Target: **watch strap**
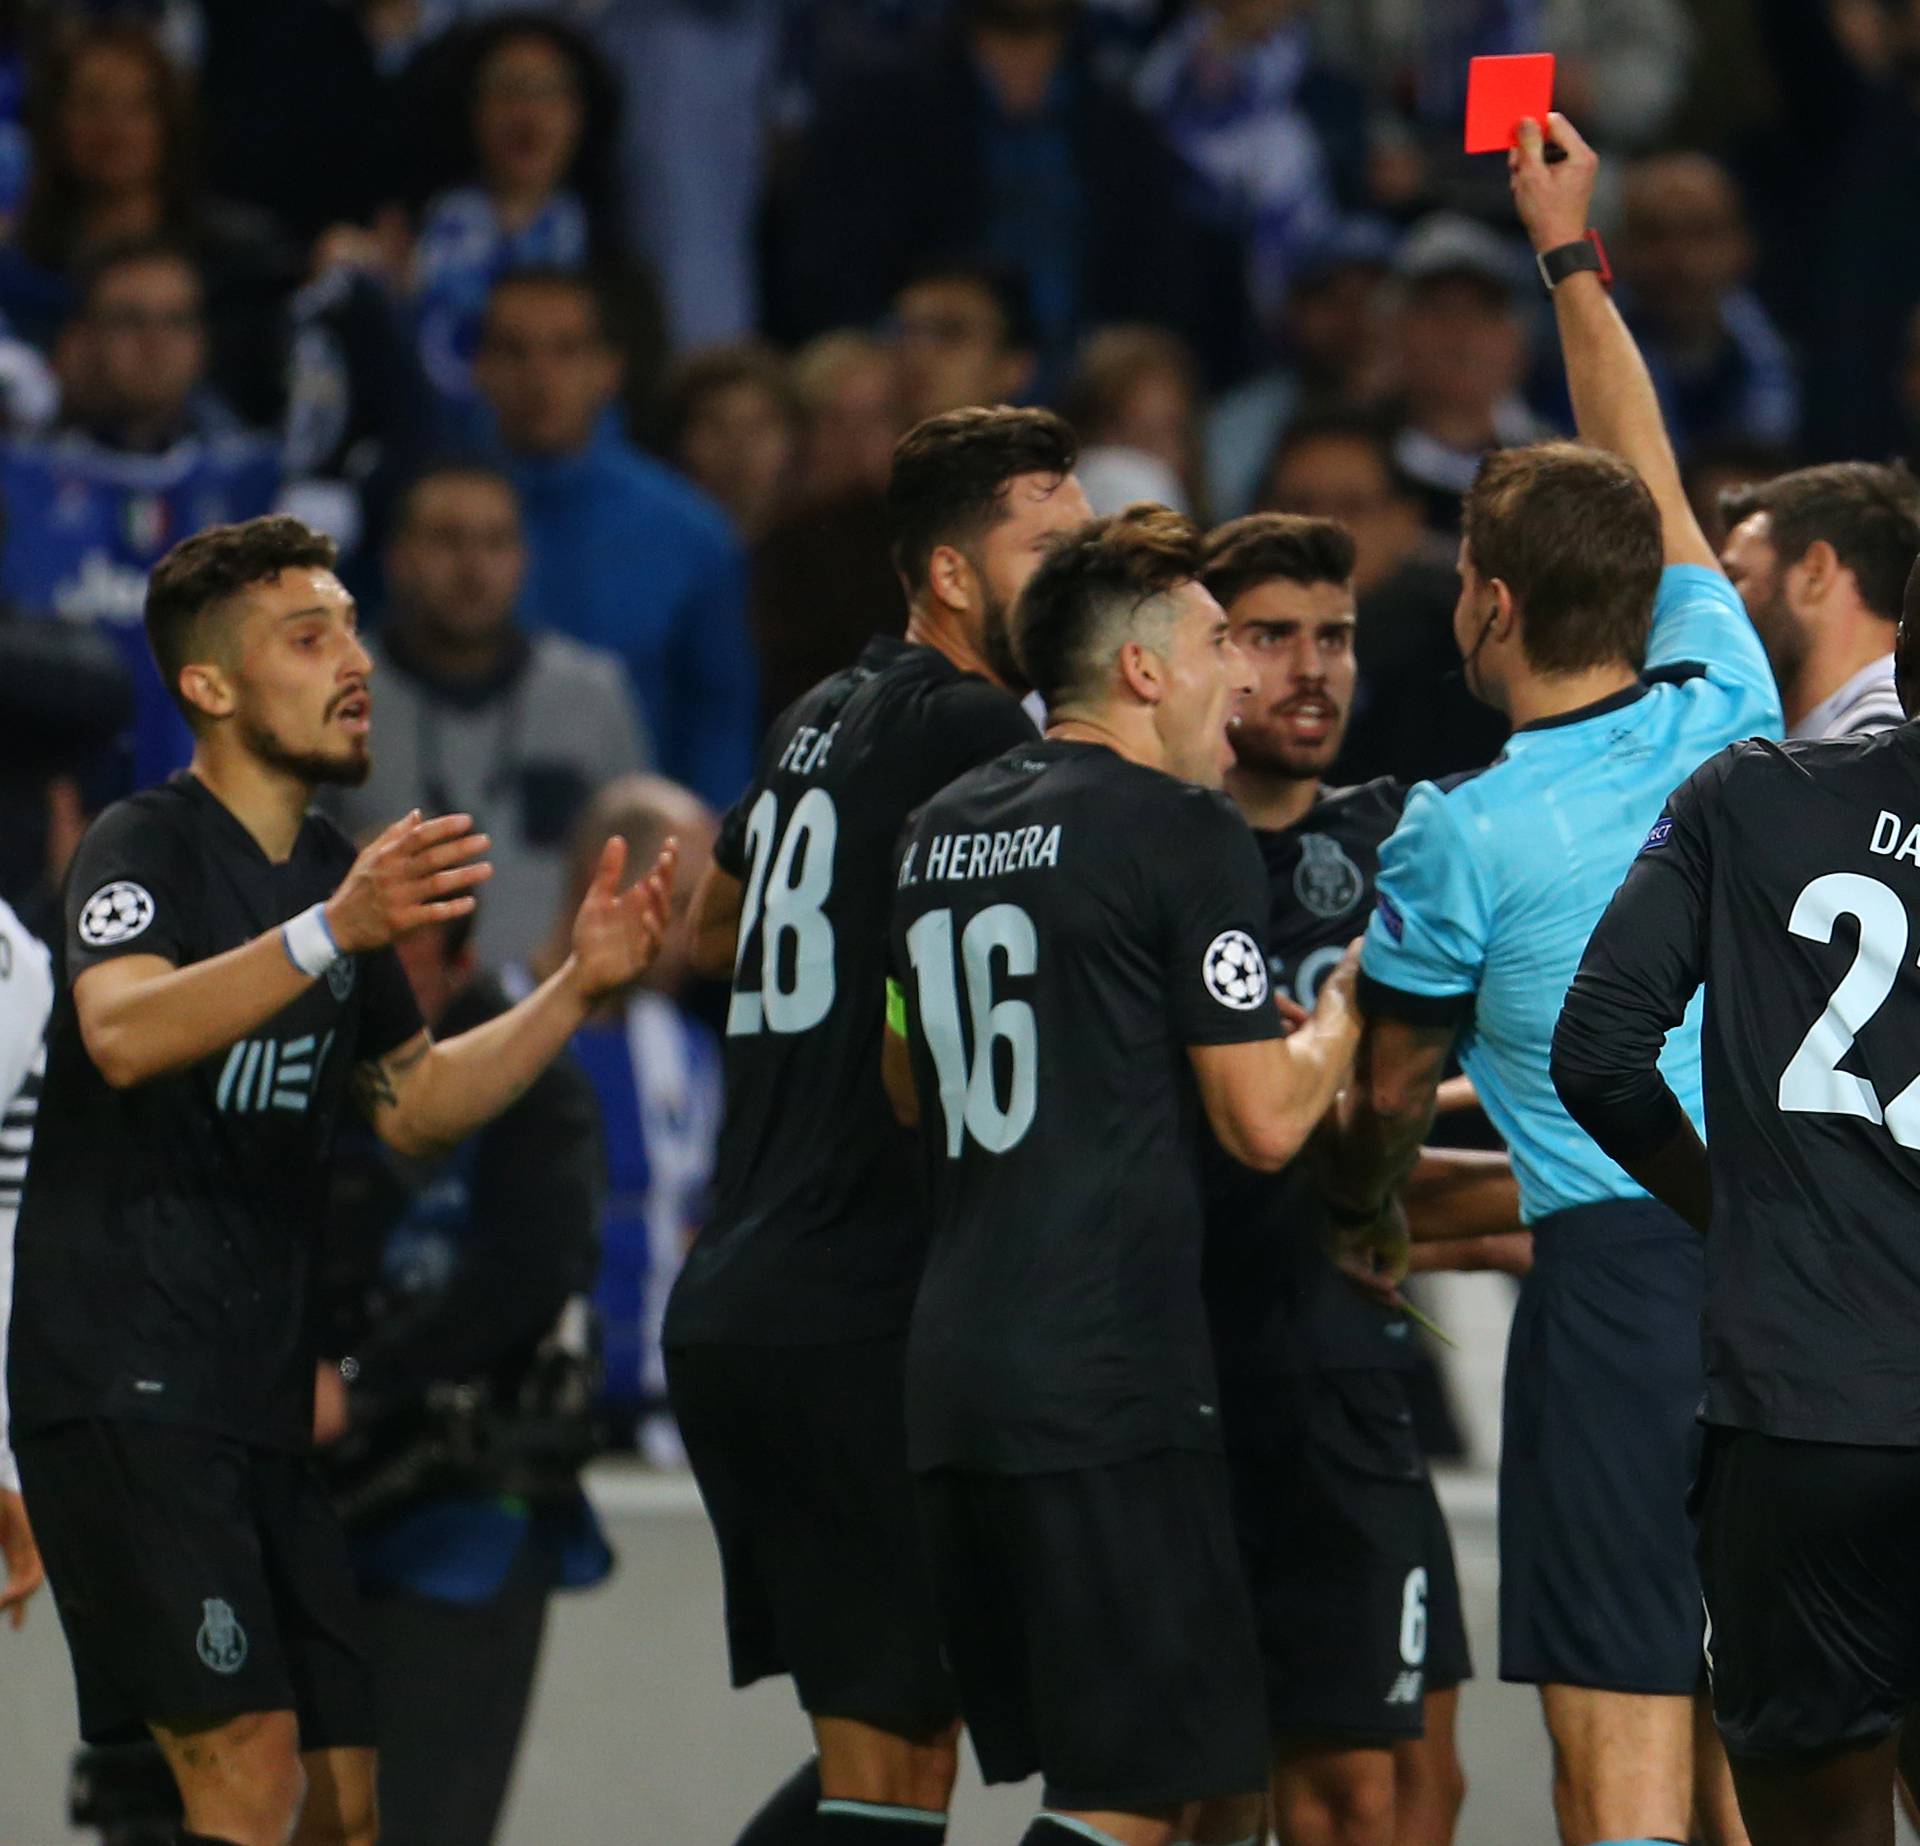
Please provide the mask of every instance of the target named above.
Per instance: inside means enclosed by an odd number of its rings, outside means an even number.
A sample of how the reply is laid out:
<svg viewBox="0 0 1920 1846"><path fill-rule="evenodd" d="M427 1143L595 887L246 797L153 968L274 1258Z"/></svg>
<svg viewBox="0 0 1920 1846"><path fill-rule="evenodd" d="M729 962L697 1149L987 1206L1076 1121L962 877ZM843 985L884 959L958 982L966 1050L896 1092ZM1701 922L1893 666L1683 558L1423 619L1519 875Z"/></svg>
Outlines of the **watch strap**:
<svg viewBox="0 0 1920 1846"><path fill-rule="evenodd" d="M1599 231L1589 229L1583 238L1539 253L1535 260L1544 285L1550 291L1569 276L1584 272L1596 273L1604 286L1610 289L1613 281L1613 272Z"/></svg>

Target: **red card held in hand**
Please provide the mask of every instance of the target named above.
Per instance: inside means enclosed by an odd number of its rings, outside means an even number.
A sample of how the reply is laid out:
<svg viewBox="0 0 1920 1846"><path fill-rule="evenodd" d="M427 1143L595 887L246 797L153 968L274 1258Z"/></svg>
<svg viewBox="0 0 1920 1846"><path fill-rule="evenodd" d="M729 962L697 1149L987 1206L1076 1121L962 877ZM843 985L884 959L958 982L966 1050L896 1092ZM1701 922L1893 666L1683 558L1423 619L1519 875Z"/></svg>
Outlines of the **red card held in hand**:
<svg viewBox="0 0 1920 1846"><path fill-rule="evenodd" d="M1468 154L1506 151L1516 145L1518 123L1530 117L1544 125L1551 108L1555 60L1552 53L1477 57L1470 59L1465 122L1465 150Z"/></svg>

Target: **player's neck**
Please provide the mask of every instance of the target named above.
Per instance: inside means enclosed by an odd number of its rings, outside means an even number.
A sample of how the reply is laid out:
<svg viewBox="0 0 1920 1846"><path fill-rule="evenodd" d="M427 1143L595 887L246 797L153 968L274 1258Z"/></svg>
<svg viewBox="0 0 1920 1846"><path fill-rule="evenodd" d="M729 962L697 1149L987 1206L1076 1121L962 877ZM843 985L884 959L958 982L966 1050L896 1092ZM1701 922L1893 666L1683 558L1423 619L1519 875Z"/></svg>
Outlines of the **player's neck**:
<svg viewBox="0 0 1920 1846"><path fill-rule="evenodd" d="M976 674L1005 689L1005 683L989 663L975 639L947 612L916 603L911 608L904 638L911 644L930 647L941 654L962 672Z"/></svg>
<svg viewBox="0 0 1920 1846"><path fill-rule="evenodd" d="M204 737L196 746L190 766L191 773L235 816L271 862L282 863L290 856L314 793L309 784L240 750L225 749Z"/></svg>
<svg viewBox="0 0 1920 1846"><path fill-rule="evenodd" d="M1049 740L1097 744L1110 749L1125 760L1164 773L1173 773L1164 745L1149 716L1142 722L1144 714L1102 710L1061 714L1048 724L1046 735Z"/></svg>
<svg viewBox="0 0 1920 1846"><path fill-rule="evenodd" d="M1864 615L1853 620L1836 623L1816 633L1790 687L1783 692L1784 713L1789 730L1871 664L1885 657L1893 648L1894 626Z"/></svg>
<svg viewBox="0 0 1920 1846"><path fill-rule="evenodd" d="M1564 675L1518 678L1509 685L1507 713L1515 730L1572 713L1633 687L1640 679L1638 671L1623 661Z"/></svg>
<svg viewBox="0 0 1920 1846"><path fill-rule="evenodd" d="M1267 774L1237 765L1227 771L1225 788L1251 827L1264 831L1282 831L1295 825L1306 816L1320 796L1323 785L1318 777L1298 778Z"/></svg>

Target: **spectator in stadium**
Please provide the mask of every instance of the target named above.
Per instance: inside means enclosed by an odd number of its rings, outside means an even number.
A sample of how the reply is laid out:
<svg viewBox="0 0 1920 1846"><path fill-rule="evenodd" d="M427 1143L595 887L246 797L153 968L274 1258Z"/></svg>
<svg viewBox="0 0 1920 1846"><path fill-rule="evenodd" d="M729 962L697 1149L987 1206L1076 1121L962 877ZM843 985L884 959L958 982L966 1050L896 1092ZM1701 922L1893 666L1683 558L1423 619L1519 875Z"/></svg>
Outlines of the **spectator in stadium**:
<svg viewBox="0 0 1920 1846"><path fill-rule="evenodd" d="M9 242L0 248L0 311L13 331L38 346L50 346L74 309L77 278L100 250L132 240L166 237L188 251L200 271L205 291L210 371L225 398L248 420L265 425L277 416L281 392L279 319L286 297L299 279L299 257L262 213L204 196L191 158L197 118L191 89L148 27L124 18L95 21L57 43L38 69L31 93L32 169L27 194Z"/></svg>
<svg viewBox="0 0 1920 1846"><path fill-rule="evenodd" d="M59 335L54 358L65 398L62 422L45 440L11 442L0 449L0 498L6 509L0 592L21 614L94 624L114 637L132 674L136 692L130 766L134 786L145 786L184 765L192 751L185 723L157 673L142 626L147 573L174 542L203 526L252 517L272 509L281 479L277 444L242 430L206 388L208 340L200 272L185 251L161 240L109 248L93 258L77 285L77 307Z"/></svg>
<svg viewBox="0 0 1920 1846"><path fill-rule="evenodd" d="M749 336L759 317L759 224L771 112L764 105L780 40L799 27L794 8L772 0L601 0L578 10L621 79L626 98L621 118L622 166L632 249L644 254L659 282L671 345L678 351Z"/></svg>
<svg viewBox="0 0 1920 1846"><path fill-rule="evenodd" d="M964 406L1024 402L1036 381L1036 358L1028 295L1016 274L992 263L936 262L915 272L894 297L888 327L899 365L903 418L908 428L933 415Z"/></svg>
<svg viewBox="0 0 1920 1846"><path fill-rule="evenodd" d="M382 1835L418 1846L488 1846L508 1794L554 1592L603 1582L613 1558L578 1482L595 1446L586 1296L596 1269L602 1168L596 1098L581 1072L562 1056L507 1111L436 1161L401 1163L360 1123L347 1124L334 1151L323 1298L328 1327L317 1377L315 1433L347 1534L365 1611L379 1744L378 1797ZM425 1021L437 1033L458 1033L507 1011L508 996L476 966L468 916L419 928L396 945Z"/></svg>
<svg viewBox="0 0 1920 1846"><path fill-rule="evenodd" d="M1709 542L1719 553L1729 532L1720 506L1724 493L1787 471L1793 458L1774 446L1741 441L1709 444L1697 450L1682 472L1689 505Z"/></svg>
<svg viewBox="0 0 1920 1846"><path fill-rule="evenodd" d="M824 503L852 493L883 494L889 477L894 444L907 426L900 410L901 382L895 352L872 335L851 328L817 336L795 355L790 372L802 415L797 496L803 504Z"/></svg>
<svg viewBox="0 0 1920 1846"><path fill-rule="evenodd" d="M1391 226L1376 218L1348 218L1301 258L1283 312L1270 322L1278 363L1223 394L1210 409L1205 430L1207 499L1218 518L1239 517L1253 509L1270 456L1292 417L1306 406L1357 406L1377 402L1386 390L1391 266L1397 238Z"/></svg>
<svg viewBox="0 0 1920 1846"><path fill-rule="evenodd" d="M1920 551L1920 482L1902 465L1840 462L1806 468L1727 492L1720 503L1728 531L1721 560L1766 647L1779 686L1789 738L1839 737L1881 730L1906 721L1894 684L1894 644L1907 578Z"/></svg>
<svg viewBox="0 0 1920 1846"><path fill-rule="evenodd" d="M657 776L627 775L606 783L579 818L570 840L568 890L585 889L609 837L627 840L630 864L649 863L670 834L691 876L676 879L672 929L652 970L632 990L611 998L575 1035L570 1049L598 1096L606 1161L600 1268L594 1296L605 1344L603 1400L617 1431L657 1465L685 1465L667 1401L659 1335L668 1293L704 1216L714 1163L721 1108L721 1050L713 1031L676 1003L689 975L687 915L692 895L707 870L716 830L714 814L692 792ZM566 928L559 923L523 969L508 970L508 990L530 989L566 957Z"/></svg>
<svg viewBox="0 0 1920 1846"><path fill-rule="evenodd" d="M906 609L890 556L885 494L895 443L904 430L901 410L905 338L893 347L864 332L845 330L819 336L795 358L792 376L804 410L797 505L769 531L753 557L751 618L762 678L763 716L766 722L829 674L851 663L874 634L901 631ZM963 369L955 362L950 373L945 354L967 344L977 354L998 344L940 338L923 324L912 368L918 397L943 398ZM950 319L921 302L929 322Z"/></svg>
<svg viewBox="0 0 1920 1846"><path fill-rule="evenodd" d="M1378 419L1360 411L1331 411L1295 418L1273 456L1262 499L1262 509L1338 520L1354 536L1358 679L1352 718L1335 775L1344 783L1389 775L1406 785L1483 767L1497 755L1509 729L1503 719L1470 694L1459 671L1451 621L1458 590L1457 572L1444 543L1423 527L1421 496L1395 463L1391 434Z"/></svg>
<svg viewBox="0 0 1920 1846"><path fill-rule="evenodd" d="M1135 81L1135 96L1199 179L1212 214L1245 253L1248 292L1261 323L1276 324L1302 260L1336 227L1341 210L1358 205L1365 195L1367 97L1359 81L1326 65L1315 52L1311 0L1201 0L1174 19L1148 56Z"/></svg>
<svg viewBox="0 0 1920 1846"><path fill-rule="evenodd" d="M657 310L622 263L613 162L620 95L589 39L562 21L536 13L510 11L463 30L437 58L451 100L448 184L423 207L412 258L412 282L422 358L434 388L455 414L473 398L472 365L490 290L499 277L518 269L594 270L603 283L614 335L636 375L651 376L660 346Z"/></svg>
<svg viewBox="0 0 1920 1846"><path fill-rule="evenodd" d="M957 251L986 252L1018 274L1028 296L1043 376L1056 373L1083 327L1110 321L1149 320L1180 330L1203 348L1217 299L1215 245L1190 208L1187 175L1154 126L1094 69L1078 0L962 0L949 27L904 58L873 60L826 93L773 214L775 321L790 338L873 320L911 274L931 258Z"/></svg>
<svg viewBox="0 0 1920 1846"><path fill-rule="evenodd" d="M1192 514L1200 511L1199 385L1194 357L1177 335L1147 325L1120 325L1095 330L1082 341L1059 399L1059 411L1072 424L1082 443L1077 472L1096 513L1118 512L1132 499L1152 499ZM1127 493L1117 491L1131 478L1144 472L1158 490Z"/></svg>
<svg viewBox="0 0 1920 1846"><path fill-rule="evenodd" d="M1703 444L1737 439L1791 449L1801 421L1796 365L1784 339L1748 285L1756 255L1739 189L1724 165L1704 154L1675 153L1649 156L1628 169L1617 258L1627 316L1649 364L1682 461Z"/></svg>
<svg viewBox="0 0 1920 1846"><path fill-rule="evenodd" d="M409 810L470 813L490 838L493 870L473 941L479 967L491 970L527 956L546 933L567 875L569 832L602 779L639 770L648 759L625 669L617 656L552 633L528 636L515 620L528 560L517 495L510 480L490 467L456 461L428 468L402 494L384 563L389 599L379 631L366 639L383 742L365 783L326 790L322 805L352 838L367 838Z"/></svg>
<svg viewBox="0 0 1920 1846"><path fill-rule="evenodd" d="M1395 462L1421 493L1427 524L1450 535L1458 530L1461 502L1485 452L1543 439L1548 433L1519 396L1529 349L1520 291L1538 286L1529 267L1502 236L1465 218L1439 213L1417 224L1398 252L1394 270L1403 290L1392 333L1397 386Z"/></svg>
<svg viewBox="0 0 1920 1846"><path fill-rule="evenodd" d="M610 415L621 386L621 365L592 282L563 272L531 271L503 277L491 295L475 370L507 469L520 493L530 563L520 611L529 629L556 630L619 654L626 664L662 769L718 805L732 800L746 780L758 731L758 690L745 619L745 560L720 508L622 437Z"/></svg>
<svg viewBox="0 0 1920 1846"><path fill-rule="evenodd" d="M758 342L708 348L690 353L670 368L664 385L660 446L667 459L726 510L742 540L752 546L767 534L792 498L799 430L799 405L784 359Z"/></svg>

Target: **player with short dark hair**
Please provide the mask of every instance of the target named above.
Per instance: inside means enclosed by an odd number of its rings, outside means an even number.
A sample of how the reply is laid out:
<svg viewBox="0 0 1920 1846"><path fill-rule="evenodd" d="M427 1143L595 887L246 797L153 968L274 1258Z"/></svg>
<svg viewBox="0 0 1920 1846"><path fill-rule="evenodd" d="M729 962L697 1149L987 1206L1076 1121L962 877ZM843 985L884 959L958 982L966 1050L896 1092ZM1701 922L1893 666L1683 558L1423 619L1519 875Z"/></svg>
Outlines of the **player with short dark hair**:
<svg viewBox="0 0 1920 1846"><path fill-rule="evenodd" d="M1314 1019L1284 1040L1259 941L1270 908L1265 872L1244 823L1217 790L1230 762L1226 719L1248 681L1221 609L1200 583L1202 536L1181 514L1140 506L1057 544L1016 610L1015 653L1050 709L1049 733L958 780L924 807L904 839L890 941L901 993L889 1040L889 1086L903 1115L922 1113L922 1155L931 1180L932 1237L909 1340L907 1418L926 1546L962 1708L987 1781L1046 1779L1031 1846L1090 1839L1166 1846L1200 1802L1260 1791L1267 1775L1260 1669L1220 1452L1219 1401L1201 1291L1200 1137L1207 1126L1247 1165L1275 1171L1297 1153L1336 1094L1354 1035L1351 960L1327 981Z"/></svg>
<svg viewBox="0 0 1920 1846"><path fill-rule="evenodd" d="M1262 1176L1215 1152L1207 1164L1206 1286L1237 1524L1265 1664L1275 1826L1282 1837L1355 1846L1445 1846L1465 1791L1452 1733L1459 1686L1472 1673L1450 1538L1416 1441L1405 1373L1419 1358L1406 1316L1341 1273L1329 1259L1336 1232L1314 1180L1301 1166ZM1354 538L1334 520L1256 513L1215 530L1208 540L1202 581L1223 607L1253 683L1230 731L1235 760L1225 787L1254 831L1272 893L1263 942L1275 990L1305 1009L1371 912L1380 849L1400 818L1406 790L1387 777L1340 789L1323 780L1340 753L1355 690ZM1512 1230L1518 1215L1504 1156L1436 1152L1430 1164L1456 1186L1444 1221L1424 1201L1417 1206L1429 1267L1520 1263L1520 1238L1468 1244L1475 1232ZM1469 1221L1458 1208L1467 1193L1478 1215Z"/></svg>
<svg viewBox="0 0 1920 1846"><path fill-rule="evenodd" d="M1538 253L1562 257L1553 306L1583 448L1562 444L1489 456L1467 501L1454 628L1470 689L1515 726L1503 755L1482 773L1416 786L1382 855L1359 985L1367 1022L1332 1198L1350 1211L1379 1204L1416 1160L1446 1063L1456 1052L1510 1154L1535 1248L1508 1340L1500 1481L1501 1676L1538 1686L1554 1750L1554 1807L1565 1846L1687 1837L1697 1810L1708 1839L1738 1834L1718 1749L1696 1745L1702 1619L1685 1500L1694 1457L1702 1277L1698 1239L1593 1145L1560 1105L1547 1071L1554 1019L1587 939L1674 781L1732 739L1779 729L1779 702L1760 642L1691 514L1647 369L1594 269L1586 218L1598 161L1568 122L1554 114L1549 133L1567 158L1549 164L1539 125L1523 121L1510 167L1517 206ZM1679 1094L1698 1107L1697 1016L1670 1038L1665 1063Z"/></svg>
<svg viewBox="0 0 1920 1846"><path fill-rule="evenodd" d="M802 1841L931 1846L941 1837L956 1767L956 1707L920 1565L902 1411L903 1345L926 1242L908 1141L890 1115L880 1076L893 845L909 815L952 778L1036 735L1015 694L1025 686L1005 641L1006 614L1051 540L1088 520L1070 428L1047 411L969 408L928 420L899 442L891 497L895 550L910 607L906 638L874 638L852 667L823 681L774 723L751 786L725 819L694 912L696 966L732 981L725 1050L726 1101L713 1202L668 1305L664 1333L671 1400L721 1551L734 1684L789 1673L820 1748L748 1829L755 1846Z"/></svg>
<svg viewBox="0 0 1920 1846"><path fill-rule="evenodd" d="M1911 721L1864 737L1738 744L1713 757L1674 791L1590 941L1554 1033L1552 1078L1571 1115L1632 1175L1706 1236L1706 1446L1696 1490L1713 1704L1754 1846L1891 1846L1895 1765L1914 1780L1911 1716L1920 1700L1920 1601L1910 1556L1920 1505L1920 1259L1911 1234L1920 1194L1920 800L1920 728ZM1710 1151L1660 1069L1660 1046L1706 984L1703 1059ZM1920 569L1909 578L1896 658L1904 709L1920 704Z"/></svg>
<svg viewBox="0 0 1920 1846"><path fill-rule="evenodd" d="M1920 548L1920 484L1903 464L1848 461L1808 467L1722 493L1719 507L1728 532L1721 559L1769 651L1792 739L1850 736L1899 724L1904 716L1894 683L1893 638L1909 571Z"/></svg>
<svg viewBox="0 0 1920 1846"><path fill-rule="evenodd" d="M196 735L191 770L105 810L79 845L67 883L64 985L51 1018L43 1105L19 1225L10 1385L19 1471L75 1666L82 1734L99 1744L154 1733L182 1790L189 1840L281 1846L298 1820L303 1843L373 1839L374 1741L352 1580L338 1526L311 1460L316 1366L306 1301L333 1122L350 1092L389 1144L408 1154L446 1147L508 1105L555 1056L595 1001L652 961L664 927L672 853L636 888L616 896L621 855L610 852L576 920L569 962L528 999L490 1024L437 1044L424 1029L390 944L411 928L464 915L487 871L469 816L403 817L360 853L308 807L317 785L360 780L369 766L369 666L329 543L290 518L203 531L174 549L156 570L147 614L159 659Z"/></svg>

